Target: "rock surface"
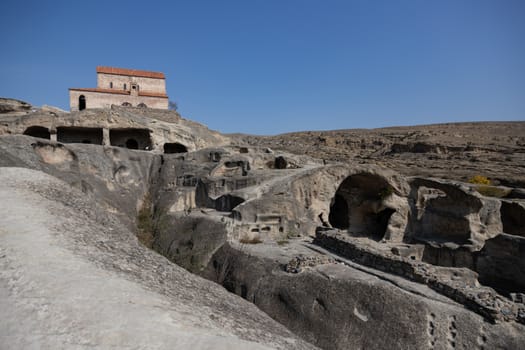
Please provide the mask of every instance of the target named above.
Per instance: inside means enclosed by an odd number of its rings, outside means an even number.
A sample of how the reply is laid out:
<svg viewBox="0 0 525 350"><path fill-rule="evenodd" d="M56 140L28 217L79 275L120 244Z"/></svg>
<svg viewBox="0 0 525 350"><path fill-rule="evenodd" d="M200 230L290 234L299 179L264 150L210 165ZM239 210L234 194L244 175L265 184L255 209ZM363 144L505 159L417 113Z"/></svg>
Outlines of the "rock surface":
<svg viewBox="0 0 525 350"><path fill-rule="evenodd" d="M8 114L0 117L0 190L5 197L2 240L4 271L0 302L15 320L26 319L26 313L35 312L42 317L26 320L20 333L9 317L1 322L0 331L15 348L37 346L55 348L83 338L78 347L112 345L132 348L132 341L146 348L175 344L182 348L234 347L307 348L311 345L294 338L286 327L304 340L325 349L369 348L384 349L525 348L525 278L523 270L525 200L523 194L523 123L487 123L291 134L272 137L225 136L166 111L114 107L108 110L91 110L73 113L42 110L20 116ZM492 185L465 183L472 175L484 175L492 179ZM117 322L93 324L90 309L104 317ZM192 330L193 338L178 337L177 326ZM56 331L45 333L40 331L49 317ZM216 283L207 282L180 268L177 264ZM20 334L34 331L39 336L24 338ZM152 325L140 330L138 319ZM54 277L63 288L55 288L50 281ZM115 313L99 310L114 307ZM260 310L282 324L270 320Z"/></svg>
<svg viewBox="0 0 525 350"><path fill-rule="evenodd" d="M417 176L429 176L457 180L465 182L475 175L487 176L503 185L525 187L525 122L480 122L478 123L456 123L373 129L358 129L327 131L309 131L270 136L234 135L237 143L270 148L301 154L305 154L328 161L347 162L350 158L363 163L372 163L393 169L403 174Z"/></svg>
<svg viewBox="0 0 525 350"><path fill-rule="evenodd" d="M0 98L0 114L4 114L19 115L26 114L30 111L32 106L26 102L14 99L6 98Z"/></svg>
<svg viewBox="0 0 525 350"><path fill-rule="evenodd" d="M249 303L234 297L215 284L194 276L139 244L133 234L126 230L92 200L85 198L81 192L70 188L63 182L36 170L0 167L0 191L2 216L0 220L0 307L2 311L0 322L0 342L5 349L23 349L32 348L55 349L113 348L130 349L144 348L167 349L253 349L288 348L304 349L313 347L295 338L285 329Z"/></svg>

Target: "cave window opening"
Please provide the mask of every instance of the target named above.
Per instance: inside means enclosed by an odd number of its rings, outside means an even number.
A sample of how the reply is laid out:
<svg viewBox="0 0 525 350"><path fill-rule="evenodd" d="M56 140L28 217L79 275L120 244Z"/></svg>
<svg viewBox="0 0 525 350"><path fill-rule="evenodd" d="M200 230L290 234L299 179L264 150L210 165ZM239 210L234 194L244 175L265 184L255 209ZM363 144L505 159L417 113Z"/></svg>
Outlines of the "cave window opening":
<svg viewBox="0 0 525 350"><path fill-rule="evenodd" d="M131 138L126 141L126 148L131 149L138 149L138 144L137 140Z"/></svg>
<svg viewBox="0 0 525 350"><path fill-rule="evenodd" d="M188 152L188 150L186 146L180 143L165 143L164 146L164 152L165 154L180 153L184 153Z"/></svg>
<svg viewBox="0 0 525 350"><path fill-rule="evenodd" d="M46 139L50 139L50 133L48 129L44 127L40 126L31 126L26 129L23 133L25 135L40 138Z"/></svg>
<svg viewBox="0 0 525 350"><path fill-rule="evenodd" d="M112 146L123 147L130 149L143 150L151 150L153 147L149 129L124 128L120 129L110 129L109 135L110 137L110 143Z"/></svg>

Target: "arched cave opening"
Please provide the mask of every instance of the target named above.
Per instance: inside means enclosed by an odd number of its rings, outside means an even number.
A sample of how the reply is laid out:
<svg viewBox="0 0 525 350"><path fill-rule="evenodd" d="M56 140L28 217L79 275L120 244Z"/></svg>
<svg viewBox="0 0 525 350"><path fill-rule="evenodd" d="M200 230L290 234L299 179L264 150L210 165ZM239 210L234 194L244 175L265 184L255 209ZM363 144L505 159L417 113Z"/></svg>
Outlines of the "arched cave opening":
<svg viewBox="0 0 525 350"><path fill-rule="evenodd" d="M233 210L233 209L245 201L243 198L236 196L228 194L218 197L215 201L215 209L218 211L229 212Z"/></svg>
<svg viewBox="0 0 525 350"><path fill-rule="evenodd" d="M131 138L126 141L126 148L131 149L138 149L138 144L137 140Z"/></svg>
<svg viewBox="0 0 525 350"><path fill-rule="evenodd" d="M48 129L44 127L40 126L30 126L22 133L25 135L40 138L46 139L50 139L50 133Z"/></svg>
<svg viewBox="0 0 525 350"><path fill-rule="evenodd" d="M164 153L167 154L180 153L184 153L188 152L188 150L186 146L180 143L174 142L176 143L165 143L163 149L164 147Z"/></svg>
<svg viewBox="0 0 525 350"><path fill-rule="evenodd" d="M377 175L371 174L357 174L348 177L343 181L337 190L332 202L329 215L329 223L336 228L349 231L347 232L354 236L363 236L371 238L375 240L381 240L384 236L391 216L396 210L389 208L384 205L384 199L392 193L392 188L385 179Z"/></svg>
<svg viewBox="0 0 525 350"><path fill-rule="evenodd" d="M110 143L112 146L123 147L130 149L145 150L152 150L152 144L149 129L126 128L124 129L111 129L109 134L110 138Z"/></svg>

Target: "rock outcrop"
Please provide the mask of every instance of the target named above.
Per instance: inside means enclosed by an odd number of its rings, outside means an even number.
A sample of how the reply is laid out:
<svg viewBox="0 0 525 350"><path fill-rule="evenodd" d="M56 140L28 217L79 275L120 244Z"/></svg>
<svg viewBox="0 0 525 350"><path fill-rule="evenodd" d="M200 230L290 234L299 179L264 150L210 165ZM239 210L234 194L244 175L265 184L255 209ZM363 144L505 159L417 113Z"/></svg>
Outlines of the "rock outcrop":
<svg viewBox="0 0 525 350"><path fill-rule="evenodd" d="M0 169L0 190L2 214L0 221L0 305L2 312L0 323L0 337L2 348L11 349L43 348L48 349L82 348L165 349L306 349L314 347L300 340L251 304L233 296L217 285L193 275L138 243L132 232L126 229L92 198L60 181L39 171L20 168L4 167Z"/></svg>
<svg viewBox="0 0 525 350"><path fill-rule="evenodd" d="M0 98L0 114L20 115L29 113L32 107L30 104L19 100L7 98Z"/></svg>
<svg viewBox="0 0 525 350"><path fill-rule="evenodd" d="M0 262L5 268L0 276L0 304L9 316L0 323L0 337L15 348L33 347L56 348L58 344L101 347L258 348L310 348L336 349L359 348L390 349L525 348L524 207L521 173L511 180L523 166L519 153L500 169L500 161L509 149L519 150L522 137L515 134L525 123L514 123L507 135L499 127L499 144L482 146L480 139L459 149L458 143L434 143L435 137L450 141L452 127L440 128L436 126L382 130L379 136L370 131L298 134L266 138L226 137L168 111L116 107L108 110L91 110L73 113L46 111L0 117L0 189L3 209ZM459 167L470 152L497 160L467 171L453 170L443 179L438 176L458 157ZM471 184L460 180L472 173L489 169L502 186ZM45 323L53 330L41 336L22 337L27 333L38 334ZM458 136L478 126L468 123L457 129ZM182 336L181 328L190 328L192 336ZM310 155L297 154L299 145ZM43 316L33 319L25 316L35 313ZM310 148L304 135L315 141ZM413 160L418 167L406 171Z"/></svg>

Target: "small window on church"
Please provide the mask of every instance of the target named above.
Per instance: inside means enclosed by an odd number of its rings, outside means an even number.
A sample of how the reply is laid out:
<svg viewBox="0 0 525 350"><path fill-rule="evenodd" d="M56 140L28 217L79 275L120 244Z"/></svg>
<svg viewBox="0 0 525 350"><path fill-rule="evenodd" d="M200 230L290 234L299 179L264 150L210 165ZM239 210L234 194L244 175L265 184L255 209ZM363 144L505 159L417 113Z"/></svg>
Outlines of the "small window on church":
<svg viewBox="0 0 525 350"><path fill-rule="evenodd" d="M127 85L124 83L123 87L125 91L127 89Z"/></svg>
<svg viewBox="0 0 525 350"><path fill-rule="evenodd" d="M110 84L110 88L113 88L113 82L110 82L109 86Z"/></svg>

